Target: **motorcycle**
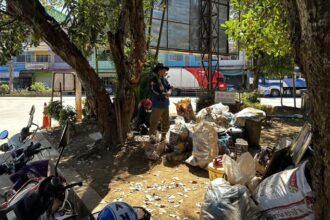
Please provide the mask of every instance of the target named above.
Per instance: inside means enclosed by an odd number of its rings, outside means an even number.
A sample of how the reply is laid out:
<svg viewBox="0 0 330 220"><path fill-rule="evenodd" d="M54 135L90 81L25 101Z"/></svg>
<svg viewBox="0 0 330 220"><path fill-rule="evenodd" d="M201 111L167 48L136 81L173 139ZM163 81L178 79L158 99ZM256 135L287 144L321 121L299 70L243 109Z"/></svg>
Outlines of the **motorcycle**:
<svg viewBox="0 0 330 220"><path fill-rule="evenodd" d="M41 148L40 142L35 144L31 143L26 149L19 149L11 151L12 161L0 164L0 175L6 174L10 175L10 179L13 184L12 190L7 191L4 196L6 200L16 191L22 187L25 182L32 178L37 177L47 177L48 167L48 160L44 160L36 161L29 163L33 159L35 155L39 154L39 153L44 150L52 148L50 147Z"/></svg>
<svg viewBox="0 0 330 220"><path fill-rule="evenodd" d="M21 129L20 133L18 133L14 135L10 138L8 139L8 143L3 143L5 144L0 145L0 151L6 152L11 150L20 148L24 148L30 145L35 135L40 128L38 125L33 122L33 119L35 111L35 107L33 104L30 110L29 117L29 118L27 126ZM4 140L7 139L9 134L7 130L5 130L0 133L0 140ZM30 130L32 126L35 126L34 130L31 133Z"/></svg>
<svg viewBox="0 0 330 220"><path fill-rule="evenodd" d="M49 219L53 220L74 219L76 215L67 199L68 197L68 190L75 186L82 186L82 182L73 183L67 185L65 179L59 175L57 167L62 156L65 148L69 141L69 124L66 123L58 146L61 150L55 165L54 172L56 174L46 177L42 177L29 179L12 197L9 201L0 205L0 220L43 220Z"/></svg>

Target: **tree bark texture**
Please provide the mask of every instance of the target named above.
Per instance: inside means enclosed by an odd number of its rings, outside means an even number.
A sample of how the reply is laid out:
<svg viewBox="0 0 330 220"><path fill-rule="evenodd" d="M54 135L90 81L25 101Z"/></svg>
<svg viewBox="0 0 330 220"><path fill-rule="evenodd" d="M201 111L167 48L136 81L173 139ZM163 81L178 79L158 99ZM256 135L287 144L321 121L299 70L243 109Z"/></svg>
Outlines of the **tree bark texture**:
<svg viewBox="0 0 330 220"><path fill-rule="evenodd" d="M316 219L330 219L329 205L330 203L330 110L330 19L330 0L288 0L283 2L289 11L289 18L291 30L291 35L293 46L295 53L295 61L301 68L303 73L306 78L310 97L311 114L310 114L312 126L313 136L312 142L314 147L315 153L313 161L312 187L315 192L316 198L315 211Z"/></svg>
<svg viewBox="0 0 330 220"><path fill-rule="evenodd" d="M116 97L119 102L119 110L121 117L121 130L125 140L128 131L130 130L131 119L134 111L135 103L135 92L141 77L146 51L145 28L143 6L143 0L124 0L123 3L121 13L118 22L118 29L116 33L108 32L108 39L113 60L115 64L119 85L118 93ZM127 38L131 39L130 53L125 53L124 48L125 42Z"/></svg>
<svg viewBox="0 0 330 220"><path fill-rule="evenodd" d="M48 15L44 8L38 0L7 0L7 4L8 10L23 22L24 22L40 33L43 39L51 48L58 55L73 68L76 70L77 74L80 79L83 86L92 97L97 110L98 122L101 128L103 135L103 142L112 144L118 143L118 139L116 131L117 130L115 121L115 117L113 104L106 92L101 81L86 59L75 45L71 41L68 36L56 21L55 19Z"/></svg>
<svg viewBox="0 0 330 220"><path fill-rule="evenodd" d="M257 90L258 88L259 80L261 73L261 58L259 57L253 59L253 69L254 73L253 78L252 90Z"/></svg>

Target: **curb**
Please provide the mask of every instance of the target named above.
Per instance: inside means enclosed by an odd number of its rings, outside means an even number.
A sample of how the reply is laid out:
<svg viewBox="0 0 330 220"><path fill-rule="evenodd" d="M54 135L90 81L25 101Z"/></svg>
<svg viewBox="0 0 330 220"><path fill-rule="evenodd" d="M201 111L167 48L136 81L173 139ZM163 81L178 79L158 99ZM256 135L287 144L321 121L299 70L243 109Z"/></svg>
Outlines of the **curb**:
<svg viewBox="0 0 330 220"><path fill-rule="evenodd" d="M84 220L89 220L96 219L97 214L93 216L92 213L98 213L104 208L107 203L103 201L99 194L85 181L81 177L73 168L64 168L63 166L59 166L59 171L66 179L68 183L82 181L84 186L78 187L74 187L71 192L69 196L69 200L74 204L75 208L79 214L79 219ZM57 159L58 159L59 153L50 143L44 136L42 133L37 133L35 136L36 141L40 143L44 147L53 147L48 151L49 155L49 158L45 158L43 154L37 156L39 160L49 160L50 164L54 167Z"/></svg>

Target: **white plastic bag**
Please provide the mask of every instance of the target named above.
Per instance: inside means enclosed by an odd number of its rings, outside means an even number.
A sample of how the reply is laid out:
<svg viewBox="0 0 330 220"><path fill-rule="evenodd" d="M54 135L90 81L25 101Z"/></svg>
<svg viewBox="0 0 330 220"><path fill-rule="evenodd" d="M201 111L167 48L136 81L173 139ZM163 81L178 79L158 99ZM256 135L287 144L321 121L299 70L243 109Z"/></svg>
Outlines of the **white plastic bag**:
<svg viewBox="0 0 330 220"><path fill-rule="evenodd" d="M201 208L201 214L200 219L203 220L261 220L261 214L258 208L251 198L248 189L244 186L240 185L236 185L232 186L222 178L218 178L211 182L205 195L204 202Z"/></svg>
<svg viewBox="0 0 330 220"><path fill-rule="evenodd" d="M255 199L267 219L271 219L275 220L280 219L295 219L308 220L314 219L313 209L312 207L314 200L314 196L312 191L305 177L304 170L305 172L306 161L299 167L294 169L288 170L283 171L275 174L267 178L261 182L255 191L254 196Z"/></svg>
<svg viewBox="0 0 330 220"><path fill-rule="evenodd" d="M238 159L237 162L230 157L231 156L225 155L223 157L223 165L225 173L227 176L228 181L233 185L238 184L244 185L245 184L254 177L256 173L255 168L255 162L253 158L250 153L246 152L247 153L243 153Z"/></svg>
<svg viewBox="0 0 330 220"><path fill-rule="evenodd" d="M257 109L249 107L250 108L246 108L235 114L233 119L231 123L232 125L240 127L244 127L245 125L245 121L246 119L250 119L256 121L260 121L266 117L266 113L264 111Z"/></svg>
<svg viewBox="0 0 330 220"><path fill-rule="evenodd" d="M229 107L220 103L213 105L205 108L199 111L196 116L197 122L206 121L210 122L214 122L219 125L222 126L227 127L233 117L233 114L229 112Z"/></svg>
<svg viewBox="0 0 330 220"><path fill-rule="evenodd" d="M189 132L185 124L185 121L183 117L181 116L177 116L175 120L175 125L171 125L169 130L166 135L166 143L170 145L170 146L174 146L176 145L179 138L182 133L189 133Z"/></svg>
<svg viewBox="0 0 330 220"><path fill-rule="evenodd" d="M203 121L195 126L196 127L192 127L190 131L193 143L193 147L192 156L187 159L186 162L191 165L194 166L198 166L202 168L206 168L209 162L211 162L218 154L218 150L219 152L217 141L218 143L218 136L215 128L216 126L215 124Z"/></svg>

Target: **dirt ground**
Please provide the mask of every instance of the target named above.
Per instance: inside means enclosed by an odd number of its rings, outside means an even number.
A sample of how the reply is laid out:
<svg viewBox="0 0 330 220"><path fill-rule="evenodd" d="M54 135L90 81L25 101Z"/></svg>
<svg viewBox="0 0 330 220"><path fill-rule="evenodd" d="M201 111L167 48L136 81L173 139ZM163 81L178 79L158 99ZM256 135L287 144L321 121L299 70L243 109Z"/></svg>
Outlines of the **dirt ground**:
<svg viewBox="0 0 330 220"><path fill-rule="evenodd" d="M131 144L125 148L115 150L103 149L89 157L84 159L76 156L88 150L87 144L93 144L93 140L87 136L97 130L95 125L79 125L74 135L70 145L65 151L65 158L62 159L64 165L72 166L84 178L88 181L91 185L107 202L120 201L124 201L132 205L146 207L151 213L153 219L199 219L200 207L209 183L208 172L202 169L189 166L183 163L174 165L170 165L164 162L165 159L156 162L145 159L143 150L141 144ZM264 146L275 146L280 137L293 137L298 134L304 122L303 119L283 119L281 120L273 120L269 123L263 124L261 136L260 144ZM56 144L60 136L60 130L56 129L53 131L44 133L46 137L52 144Z"/></svg>

